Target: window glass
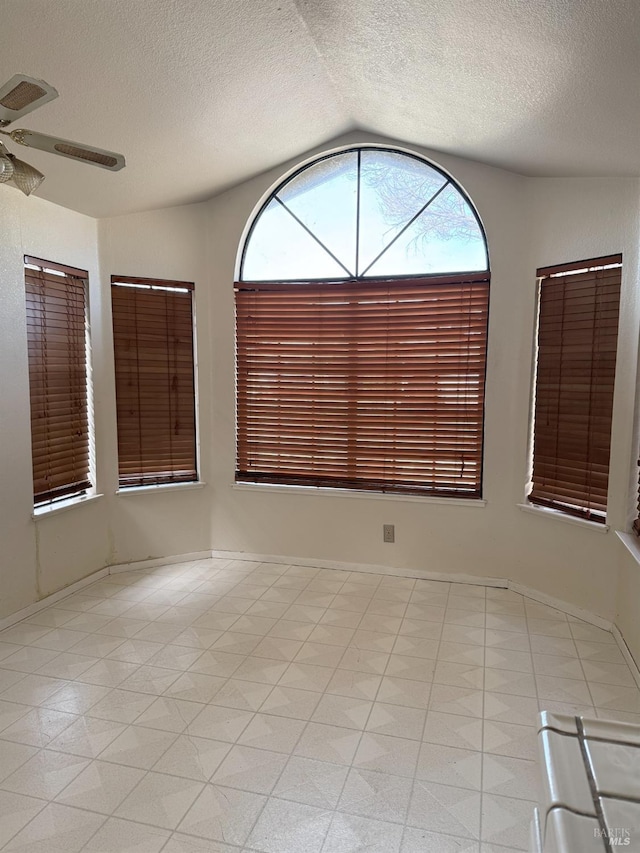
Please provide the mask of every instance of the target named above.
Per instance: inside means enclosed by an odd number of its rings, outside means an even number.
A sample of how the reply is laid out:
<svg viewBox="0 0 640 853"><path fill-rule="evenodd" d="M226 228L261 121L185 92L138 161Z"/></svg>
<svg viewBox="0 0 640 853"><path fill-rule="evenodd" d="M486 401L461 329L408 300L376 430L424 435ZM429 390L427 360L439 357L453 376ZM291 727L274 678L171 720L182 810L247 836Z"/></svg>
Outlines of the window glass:
<svg viewBox="0 0 640 853"><path fill-rule="evenodd" d="M310 278L321 278L326 279L341 278L345 277L345 270L320 243L316 241L275 197L264 210L256 227L251 236L244 263L244 281L292 280Z"/></svg>
<svg viewBox="0 0 640 853"><path fill-rule="evenodd" d="M356 270L357 182L357 152L350 152L342 156L327 158L306 169L295 179L289 182L276 195L296 217L309 229L346 269L350 275L354 275Z"/></svg>
<svg viewBox="0 0 640 853"><path fill-rule="evenodd" d="M485 375L489 286L488 258L483 232L473 207L451 178L419 158L403 152L366 147L326 156L292 174L271 196L254 221L245 246L240 279L235 283L237 426L236 481L471 498L481 498Z"/></svg>
<svg viewBox="0 0 640 853"><path fill-rule="evenodd" d="M253 224L245 249L240 280L251 281L338 280L487 270L488 264L484 235L474 210L458 187L441 171L416 157L387 149L364 148L331 155L305 167L283 183L265 205Z"/></svg>
<svg viewBox="0 0 640 853"><path fill-rule="evenodd" d="M365 272L430 200L447 182L445 176L423 162L405 155L383 151L365 149L362 153L360 179L360 254L359 273ZM402 269L393 271L400 274Z"/></svg>
<svg viewBox="0 0 640 853"><path fill-rule="evenodd" d="M382 277L398 275L471 271L486 269L487 263L485 242L471 207L455 187L449 184L442 190L434 201L406 228L369 269L365 275Z"/></svg>

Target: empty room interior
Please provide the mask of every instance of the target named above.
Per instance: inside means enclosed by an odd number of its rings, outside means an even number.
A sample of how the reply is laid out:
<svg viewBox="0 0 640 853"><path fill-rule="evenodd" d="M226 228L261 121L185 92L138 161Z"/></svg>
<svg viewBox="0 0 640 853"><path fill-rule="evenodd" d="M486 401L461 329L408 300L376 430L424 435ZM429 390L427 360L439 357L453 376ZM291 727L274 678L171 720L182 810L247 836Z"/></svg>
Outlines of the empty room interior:
<svg viewBox="0 0 640 853"><path fill-rule="evenodd" d="M4 0L0 17L0 455L0 852L40 853L604 853L616 846L640 852L640 558L638 385L640 196L640 6L632 0L539 0L397 0Z"/></svg>

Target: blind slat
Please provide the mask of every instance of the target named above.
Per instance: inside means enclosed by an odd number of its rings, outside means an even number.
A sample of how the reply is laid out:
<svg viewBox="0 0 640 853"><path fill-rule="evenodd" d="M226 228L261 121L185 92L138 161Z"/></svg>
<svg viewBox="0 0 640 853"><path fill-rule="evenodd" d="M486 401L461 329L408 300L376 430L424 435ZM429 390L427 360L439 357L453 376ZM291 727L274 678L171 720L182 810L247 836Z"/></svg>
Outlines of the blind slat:
<svg viewBox="0 0 640 853"><path fill-rule="evenodd" d="M562 265L537 271L542 277L540 287L538 345L534 418L533 485L529 498L532 503L555 508L570 514L604 521L606 517L610 445L618 323L621 267L569 274L572 270L609 263L620 263L620 255L607 258Z"/></svg>
<svg viewBox="0 0 640 853"><path fill-rule="evenodd" d="M86 490L91 486L89 475L89 436L87 390L86 313L86 272L50 262L27 258L26 263L37 263L45 268L59 270L60 276L41 270L25 269L25 281L31 417L32 454L35 503L41 503Z"/></svg>
<svg viewBox="0 0 640 853"><path fill-rule="evenodd" d="M488 275L440 277L369 282L236 284L237 348L236 376L238 441L236 480L479 498L481 491L484 391L488 305Z"/></svg>
<svg viewBox="0 0 640 853"><path fill-rule="evenodd" d="M193 481L197 479L192 298L193 284L136 278L112 277L112 299L118 436L119 482L121 487ZM166 288L185 287L188 292L171 289L153 289L119 286L118 281Z"/></svg>

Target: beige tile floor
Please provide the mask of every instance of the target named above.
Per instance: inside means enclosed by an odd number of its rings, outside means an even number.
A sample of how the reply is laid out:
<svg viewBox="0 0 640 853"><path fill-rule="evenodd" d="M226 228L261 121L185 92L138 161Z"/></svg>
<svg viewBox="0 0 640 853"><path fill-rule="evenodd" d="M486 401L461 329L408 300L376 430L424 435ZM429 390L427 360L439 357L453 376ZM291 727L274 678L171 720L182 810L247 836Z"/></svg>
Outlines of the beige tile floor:
<svg viewBox="0 0 640 853"><path fill-rule="evenodd" d="M544 708L640 722L640 692L611 634L508 590L279 564L213 559L111 575L0 633L0 850L28 853L249 853L502 853L526 849L528 827L536 797L536 713Z"/></svg>

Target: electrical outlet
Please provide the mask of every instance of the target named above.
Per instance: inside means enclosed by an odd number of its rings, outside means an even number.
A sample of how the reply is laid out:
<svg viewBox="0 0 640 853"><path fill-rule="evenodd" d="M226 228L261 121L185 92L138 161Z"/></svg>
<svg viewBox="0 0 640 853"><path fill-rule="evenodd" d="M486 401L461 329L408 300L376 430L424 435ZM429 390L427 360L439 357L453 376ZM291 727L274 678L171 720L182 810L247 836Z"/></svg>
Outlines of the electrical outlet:
<svg viewBox="0 0 640 853"><path fill-rule="evenodd" d="M391 524L383 524L383 541L386 543L395 543L395 525Z"/></svg>

